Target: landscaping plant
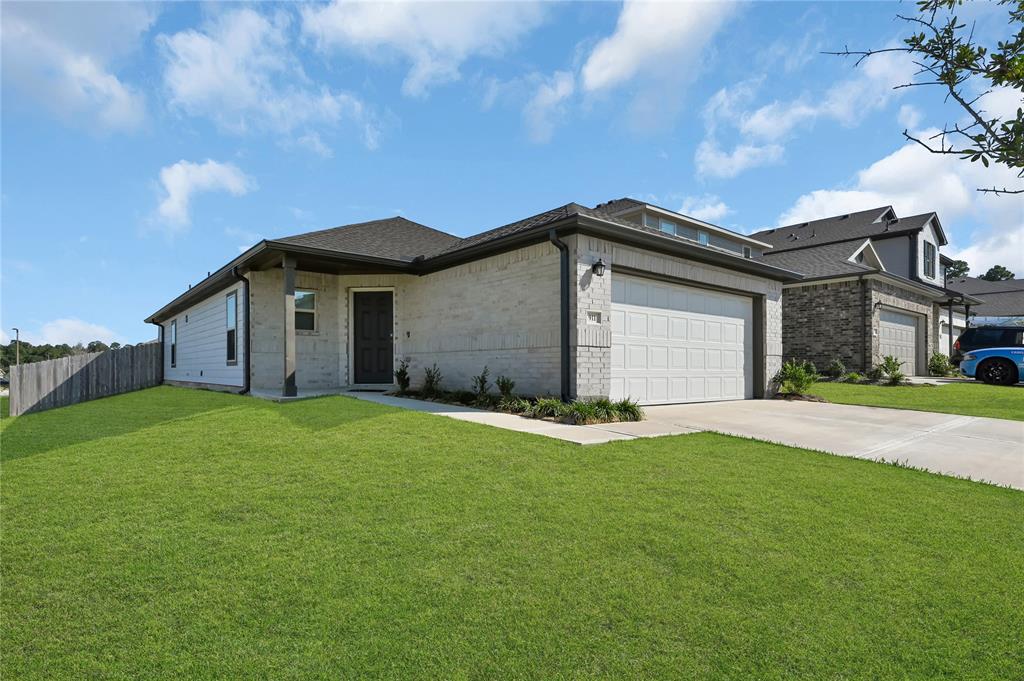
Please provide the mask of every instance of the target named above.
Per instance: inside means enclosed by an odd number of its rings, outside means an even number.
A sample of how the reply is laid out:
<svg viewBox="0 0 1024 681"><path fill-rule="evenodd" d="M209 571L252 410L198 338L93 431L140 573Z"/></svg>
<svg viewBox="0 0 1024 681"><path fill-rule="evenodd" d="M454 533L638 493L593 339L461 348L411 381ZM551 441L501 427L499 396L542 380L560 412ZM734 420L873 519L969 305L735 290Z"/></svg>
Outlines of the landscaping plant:
<svg viewBox="0 0 1024 681"><path fill-rule="evenodd" d="M490 388L489 377L489 368L485 365L481 374L473 377L472 380L472 389L478 400L485 401Z"/></svg>
<svg viewBox="0 0 1024 681"><path fill-rule="evenodd" d="M508 399L512 398L515 385L515 381L508 377L501 374L496 380L495 383L500 395L504 399Z"/></svg>
<svg viewBox="0 0 1024 681"><path fill-rule="evenodd" d="M855 372L848 372L843 378L844 381L850 383L858 383L864 380L864 376L859 373Z"/></svg>
<svg viewBox="0 0 1024 681"><path fill-rule="evenodd" d="M820 378L814 370L814 363L792 359L784 364L772 381L778 385L779 394L796 395L805 395L809 389Z"/></svg>
<svg viewBox="0 0 1024 681"><path fill-rule="evenodd" d="M530 410L530 415L536 418L553 418L560 417L565 413L566 405L560 400L556 398L538 398Z"/></svg>
<svg viewBox="0 0 1024 681"><path fill-rule="evenodd" d="M410 385L409 360L406 358L401 360L398 367L395 371L394 374L398 388L398 393L403 394L407 393Z"/></svg>
<svg viewBox="0 0 1024 681"><path fill-rule="evenodd" d="M514 414L527 414L530 410L532 405L528 399L510 396L508 397L502 397L498 404L498 408L502 411Z"/></svg>
<svg viewBox="0 0 1024 681"><path fill-rule="evenodd" d="M874 383L882 382L880 381L884 378L884 373L881 367L876 366L868 370L866 374L866 378L870 381Z"/></svg>
<svg viewBox="0 0 1024 681"><path fill-rule="evenodd" d="M929 373L933 376L943 377L954 373L954 368L951 363L948 356L939 352L935 352L931 357L928 364Z"/></svg>
<svg viewBox="0 0 1024 681"><path fill-rule="evenodd" d="M841 378L846 372L846 368L843 362L838 358L834 358L827 366L825 370L826 375L833 378Z"/></svg>
<svg viewBox="0 0 1024 681"><path fill-rule="evenodd" d="M643 411L636 401L626 398L612 404L614 412L620 421L640 421L644 419Z"/></svg>
<svg viewBox="0 0 1024 681"><path fill-rule="evenodd" d="M423 395L427 397L433 397L439 394L443 376L436 363L430 367L425 369L424 381L422 391Z"/></svg>
<svg viewBox="0 0 1024 681"><path fill-rule="evenodd" d="M903 364L896 356L888 355L883 358L880 368L884 373L889 376L896 372L900 372Z"/></svg>

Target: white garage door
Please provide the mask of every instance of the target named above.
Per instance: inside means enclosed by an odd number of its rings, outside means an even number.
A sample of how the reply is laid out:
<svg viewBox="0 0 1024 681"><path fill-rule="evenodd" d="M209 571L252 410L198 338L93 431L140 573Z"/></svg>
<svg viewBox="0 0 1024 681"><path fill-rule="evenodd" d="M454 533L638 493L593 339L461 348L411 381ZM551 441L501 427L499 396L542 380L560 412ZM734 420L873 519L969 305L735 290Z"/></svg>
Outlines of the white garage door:
<svg viewBox="0 0 1024 681"><path fill-rule="evenodd" d="M753 398L753 311L751 298L617 274L613 274L611 319L612 327L611 398L618 399L628 397L642 404L658 404Z"/></svg>
<svg viewBox="0 0 1024 681"><path fill-rule="evenodd" d="M901 369L906 375L916 375L917 339L917 317L913 315L882 309L880 315L879 337L880 341L880 355L884 357L890 355L894 356L904 363Z"/></svg>

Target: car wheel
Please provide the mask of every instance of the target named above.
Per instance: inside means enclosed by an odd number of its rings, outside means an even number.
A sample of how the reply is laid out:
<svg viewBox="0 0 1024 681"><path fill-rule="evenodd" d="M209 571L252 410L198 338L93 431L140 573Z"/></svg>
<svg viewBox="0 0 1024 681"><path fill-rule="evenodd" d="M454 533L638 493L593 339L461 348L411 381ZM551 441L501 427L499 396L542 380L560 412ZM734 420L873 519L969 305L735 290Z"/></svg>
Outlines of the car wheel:
<svg viewBox="0 0 1024 681"><path fill-rule="evenodd" d="M985 362L978 368L977 374L985 383L999 385L1008 385L1017 382L1016 369L1010 362L1000 359L993 359Z"/></svg>

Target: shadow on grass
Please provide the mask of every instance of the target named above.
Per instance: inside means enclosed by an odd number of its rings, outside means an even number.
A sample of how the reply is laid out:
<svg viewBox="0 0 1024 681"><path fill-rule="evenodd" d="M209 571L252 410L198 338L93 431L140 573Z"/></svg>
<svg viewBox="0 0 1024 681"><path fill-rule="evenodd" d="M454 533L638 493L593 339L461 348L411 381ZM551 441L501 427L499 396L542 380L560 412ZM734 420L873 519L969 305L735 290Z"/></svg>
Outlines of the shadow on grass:
<svg viewBox="0 0 1024 681"><path fill-rule="evenodd" d="M241 421L257 417L261 413L271 412L286 419L295 426L313 432L327 430L365 419L378 418L401 410L343 397L325 397L280 404L246 396L177 387L162 386L4 420L0 429L0 461L10 461L78 444L131 433L167 423L189 420L201 415L227 409L238 412L234 417Z"/></svg>

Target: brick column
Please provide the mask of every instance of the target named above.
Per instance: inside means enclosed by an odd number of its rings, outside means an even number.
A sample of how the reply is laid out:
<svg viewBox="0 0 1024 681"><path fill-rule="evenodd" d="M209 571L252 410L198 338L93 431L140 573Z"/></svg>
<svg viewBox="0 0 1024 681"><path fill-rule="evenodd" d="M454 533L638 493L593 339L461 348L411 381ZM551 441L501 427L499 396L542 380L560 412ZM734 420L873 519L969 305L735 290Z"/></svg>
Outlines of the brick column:
<svg viewBox="0 0 1024 681"><path fill-rule="evenodd" d="M284 379L282 395L286 397L293 397L297 395L296 375L296 342L295 319L295 292L296 266L295 259L287 256L283 259L282 266L283 271L284 319L283 350L283 367Z"/></svg>

